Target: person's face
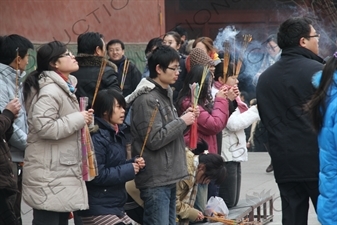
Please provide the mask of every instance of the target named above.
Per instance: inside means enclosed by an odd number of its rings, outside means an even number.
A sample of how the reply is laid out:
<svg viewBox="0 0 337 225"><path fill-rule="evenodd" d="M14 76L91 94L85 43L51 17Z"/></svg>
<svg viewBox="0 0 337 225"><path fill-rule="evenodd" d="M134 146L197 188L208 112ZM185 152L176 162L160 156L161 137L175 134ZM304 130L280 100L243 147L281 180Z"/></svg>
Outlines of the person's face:
<svg viewBox="0 0 337 225"><path fill-rule="evenodd" d="M75 58L75 57L71 52L67 50L64 54L63 53L57 61L56 61L54 66L56 69L58 71L65 75L68 75L73 72L78 70L79 68L78 63Z"/></svg>
<svg viewBox="0 0 337 225"><path fill-rule="evenodd" d="M199 164L197 170L195 179L196 181L196 183L201 184L208 184L210 183L210 179L205 177L205 169L206 169L204 165L205 164Z"/></svg>
<svg viewBox="0 0 337 225"><path fill-rule="evenodd" d="M27 51L27 53L22 59L19 55L18 58L18 68L21 72L25 70L27 65L28 65L29 54Z"/></svg>
<svg viewBox="0 0 337 225"><path fill-rule="evenodd" d="M110 119L110 121L107 121L110 123L114 125L118 124L122 124L124 120L125 114L125 109L118 103L116 99L114 99L114 106L112 115Z"/></svg>
<svg viewBox="0 0 337 225"><path fill-rule="evenodd" d="M122 47L120 43L117 43L110 45L108 49L108 53L109 57L113 60L120 60L124 55L124 49L123 51Z"/></svg>
<svg viewBox="0 0 337 225"><path fill-rule="evenodd" d="M302 37L300 40L300 44L301 46L310 50L317 55L318 55L319 51L319 34L317 34L316 30L310 25L311 28L310 33L308 37Z"/></svg>
<svg viewBox="0 0 337 225"><path fill-rule="evenodd" d="M179 42L178 44L172 35L166 35L163 40L163 45L166 45L171 47L177 50L180 48L180 44Z"/></svg>
<svg viewBox="0 0 337 225"><path fill-rule="evenodd" d="M237 76L231 76L227 78L226 84L230 86L234 86L238 84L239 83L238 78Z"/></svg>
<svg viewBox="0 0 337 225"><path fill-rule="evenodd" d="M274 58L280 51L280 49L278 45L274 41L270 41L269 43L268 41L266 48L269 55Z"/></svg>
<svg viewBox="0 0 337 225"><path fill-rule="evenodd" d="M201 42L198 42L195 47L196 48L202 49L204 52L208 54L208 52L207 48L205 44Z"/></svg>
<svg viewBox="0 0 337 225"><path fill-rule="evenodd" d="M175 61L171 62L164 72L164 69L160 68L160 67L158 64L156 68L158 76L157 77L155 80L164 88L166 88L170 85L175 83L178 79L180 71L179 63L178 61Z"/></svg>

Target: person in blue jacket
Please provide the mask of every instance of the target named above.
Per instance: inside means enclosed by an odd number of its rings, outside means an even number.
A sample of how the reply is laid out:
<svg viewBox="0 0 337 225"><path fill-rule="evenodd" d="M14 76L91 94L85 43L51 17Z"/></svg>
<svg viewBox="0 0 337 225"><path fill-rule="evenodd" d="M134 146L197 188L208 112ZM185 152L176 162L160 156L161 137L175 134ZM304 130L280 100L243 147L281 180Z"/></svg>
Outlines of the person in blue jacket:
<svg viewBox="0 0 337 225"><path fill-rule="evenodd" d="M323 225L337 224L337 144L336 140L337 134L337 113L336 115L337 107L337 51L327 62L323 70L316 73L313 78L313 84L317 89L312 98L306 106L311 115L312 123L315 129L318 133L319 155L319 161L320 165L319 172L319 195L317 205L318 220Z"/></svg>
<svg viewBox="0 0 337 225"><path fill-rule="evenodd" d="M141 169L145 167L145 160L141 157L136 157L130 160L126 160L126 140L123 131L124 126L123 123L125 115L125 108L126 104L123 96L113 89L99 90L94 106L95 116L95 126L91 134L96 156L98 169L98 175L92 181L86 182L88 192L89 204L89 209L84 211L79 212L84 225L94 224L97 225L126 225L131 224L131 220L126 214L123 207L127 200L127 195L125 187L126 182L135 178L135 176Z"/></svg>

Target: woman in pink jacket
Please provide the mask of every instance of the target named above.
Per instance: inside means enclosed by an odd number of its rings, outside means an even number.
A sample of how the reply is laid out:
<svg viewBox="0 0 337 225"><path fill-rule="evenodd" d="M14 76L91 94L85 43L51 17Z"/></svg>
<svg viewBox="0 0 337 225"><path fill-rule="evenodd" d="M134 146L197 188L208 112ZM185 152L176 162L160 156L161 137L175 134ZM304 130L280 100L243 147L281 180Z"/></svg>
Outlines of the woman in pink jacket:
<svg viewBox="0 0 337 225"><path fill-rule="evenodd" d="M217 147L216 134L222 131L226 126L228 118L229 118L228 101L233 101L238 94L238 90L234 88L229 90L227 89L223 89L219 90L215 97L213 102L211 94L211 89L213 78L210 72L207 73L206 78L202 85L201 82L204 66L200 65L195 65L188 74L185 81L184 86L180 93L177 101L178 113L183 114L191 105L191 91L189 85L194 83L198 83L201 89L200 95L198 100L198 104L200 112L200 114L197 120L197 129L198 139L203 139L208 143L209 147L208 151L211 153L218 153ZM185 141L187 146L189 147L190 132L185 133Z"/></svg>

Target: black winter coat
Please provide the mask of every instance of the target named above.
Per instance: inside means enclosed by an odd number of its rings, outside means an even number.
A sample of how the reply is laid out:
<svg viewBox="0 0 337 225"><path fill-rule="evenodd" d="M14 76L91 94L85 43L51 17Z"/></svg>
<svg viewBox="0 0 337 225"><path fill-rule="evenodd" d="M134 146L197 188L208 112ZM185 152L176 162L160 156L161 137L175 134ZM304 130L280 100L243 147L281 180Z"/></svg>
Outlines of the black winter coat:
<svg viewBox="0 0 337 225"><path fill-rule="evenodd" d="M95 117L95 123L99 126L99 130L96 132L91 134L96 156L98 168L98 175L91 181L86 183L88 192L89 204L89 209L84 211L79 211L80 215L85 217L90 216L106 215L108 214L120 216L124 215L124 211L123 207L127 200L127 193L125 187L126 182L135 178L135 174L133 166L134 159L126 160L125 137L122 131L116 133L112 126L102 119Z"/></svg>
<svg viewBox="0 0 337 225"><path fill-rule="evenodd" d="M75 93L79 101L79 97L89 97L89 107L90 109L97 82L101 66L103 57L83 54L79 54L76 58L78 62L79 66L79 70L71 74L76 77L78 82L76 86L76 91ZM117 77L117 69L115 65L108 60L102 77L100 85L99 90L108 89L114 89L120 92L121 91L118 84Z"/></svg>
<svg viewBox="0 0 337 225"><path fill-rule="evenodd" d="M10 195L14 194L17 190L17 186L12 169L11 164L12 166L10 150L7 143L11 136L13 132L13 128L12 123L13 125L14 116L12 112L8 110L5 109L2 115L0 111L0 134L1 138L0 145L0 189L4 189L7 191L8 195Z"/></svg>
<svg viewBox="0 0 337 225"><path fill-rule="evenodd" d="M317 136L314 132L311 125L308 114L303 110L303 106L311 97L314 92L314 88L312 84L312 78L313 74L322 69L324 61L319 57L308 49L301 47L282 49L281 59L262 73L258 81L256 92L259 113L262 121L268 132L268 138L270 146L270 153L272 160L276 182L314 181L318 179L319 165Z"/></svg>
<svg viewBox="0 0 337 225"><path fill-rule="evenodd" d="M142 78L142 74L141 73L138 69L135 64L130 61L129 65L127 69L126 74L124 85L122 91L123 96L125 97L132 93L136 88L138 84ZM111 61L117 66L118 70L118 76L117 74L118 79L118 83L121 89L122 76L125 62L126 58L124 55L121 60L115 61Z"/></svg>

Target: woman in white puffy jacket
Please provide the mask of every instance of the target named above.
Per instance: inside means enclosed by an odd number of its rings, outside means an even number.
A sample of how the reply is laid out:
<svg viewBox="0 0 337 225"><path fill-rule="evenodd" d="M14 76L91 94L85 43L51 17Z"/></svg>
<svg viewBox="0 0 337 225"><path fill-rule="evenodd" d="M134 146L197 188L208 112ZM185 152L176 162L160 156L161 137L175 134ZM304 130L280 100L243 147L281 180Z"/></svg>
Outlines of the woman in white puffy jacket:
<svg viewBox="0 0 337 225"><path fill-rule="evenodd" d="M248 154L246 144L246 137L244 129L248 128L251 124L260 119L256 105L250 108L238 97L234 101L230 102L230 115L226 127L222 132L221 145L221 155L226 161L227 176L224 182L220 185L219 196L223 198L228 208L236 206L239 200L241 184L241 162L248 161ZM223 71L223 62L216 67L214 84L212 88L212 94L215 93L224 86L230 88L238 84L238 77L233 74L232 64L229 65L226 75Z"/></svg>

